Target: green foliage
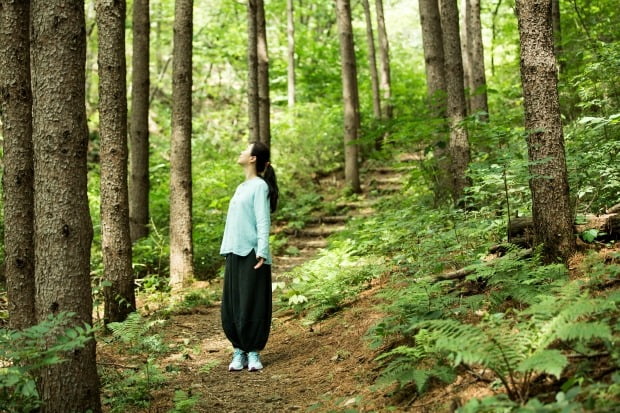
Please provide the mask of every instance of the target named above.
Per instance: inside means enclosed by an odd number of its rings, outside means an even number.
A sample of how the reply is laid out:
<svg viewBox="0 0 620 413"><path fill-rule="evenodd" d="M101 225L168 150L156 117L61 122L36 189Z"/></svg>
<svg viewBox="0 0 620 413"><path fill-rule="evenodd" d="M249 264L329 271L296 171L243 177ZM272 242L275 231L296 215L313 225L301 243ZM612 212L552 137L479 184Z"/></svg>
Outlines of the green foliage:
<svg viewBox="0 0 620 413"><path fill-rule="evenodd" d="M367 287L369 281L379 275L381 270L380 263L372 257L361 257L352 255L350 249L350 243L343 242L322 253L318 258L295 268L291 273L292 281L286 287L281 295L281 299L298 312L307 312L307 320L316 321L325 318L335 312Z"/></svg>
<svg viewBox="0 0 620 413"><path fill-rule="evenodd" d="M114 338L120 340L125 343L131 344L131 352L138 352L145 351L151 353L160 353L166 349L161 338L158 334L146 335L154 326L164 323L164 320L145 320L139 313L135 312L130 314L124 322L109 323L107 326L112 333Z"/></svg>
<svg viewBox="0 0 620 413"><path fill-rule="evenodd" d="M166 378L160 369L150 357L143 365L136 369L115 370L113 369L104 369L100 374L102 381L102 401L104 405L108 405L110 413L121 413L129 411L136 407L148 407L152 398L152 392L166 382Z"/></svg>
<svg viewBox="0 0 620 413"><path fill-rule="evenodd" d="M174 403L174 408L169 411L169 413L193 413L197 411L195 408L199 400L198 395L192 395L185 392L181 390L176 390L173 399Z"/></svg>
<svg viewBox="0 0 620 413"><path fill-rule="evenodd" d="M92 338L94 330L89 325L66 327L74 321L75 314L64 312L55 315L51 315L39 324L20 331L0 329L0 411L14 412L31 411L40 406L40 401L35 382L37 373L43 368L64 362L64 353L83 348Z"/></svg>

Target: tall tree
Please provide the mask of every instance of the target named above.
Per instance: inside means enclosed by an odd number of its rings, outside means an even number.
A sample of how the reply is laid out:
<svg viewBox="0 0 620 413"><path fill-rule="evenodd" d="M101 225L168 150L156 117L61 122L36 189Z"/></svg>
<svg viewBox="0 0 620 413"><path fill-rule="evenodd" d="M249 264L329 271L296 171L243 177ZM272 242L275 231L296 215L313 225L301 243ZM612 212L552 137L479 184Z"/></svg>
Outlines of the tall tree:
<svg viewBox="0 0 620 413"><path fill-rule="evenodd" d="M149 47L150 31L149 0L133 0L133 38L131 115L130 130L130 145L131 149L129 206L130 212L130 230L132 242L148 235L149 213L149 139L148 122L150 81L149 76Z"/></svg>
<svg viewBox="0 0 620 413"><path fill-rule="evenodd" d="M88 136L85 106L85 56L86 52L84 0L32 0L31 5L31 64L33 99L32 111L33 121L35 229L35 271L36 293L35 307L38 321L58 312L70 312L76 314L66 321L68 325L92 324L92 301L90 277L90 251L93 233L87 195L87 158ZM82 350L64 354L64 363L41 369L39 380L39 393L43 403L42 412L100 412L99 385L96 364L95 342L93 337Z"/></svg>
<svg viewBox="0 0 620 413"><path fill-rule="evenodd" d="M173 97L172 120L170 206L170 283L173 288L183 287L188 284L193 276L192 206L191 144L192 126L192 74L193 0L175 0L175 11L173 49Z"/></svg>
<svg viewBox="0 0 620 413"><path fill-rule="evenodd" d="M376 55L372 22L372 17L368 0L363 0L362 3L364 10L365 17L368 48L368 54L369 66L371 77L372 95L373 111L374 117L378 119L381 118L381 112L380 91L377 67L376 62Z"/></svg>
<svg viewBox="0 0 620 413"><path fill-rule="evenodd" d="M393 115L393 105L391 101L391 73L389 51L389 43L385 21L383 6L383 0L375 0L376 8L377 27L379 43L380 56L381 86L383 93L385 112L384 114L387 119L391 119Z"/></svg>
<svg viewBox="0 0 620 413"><path fill-rule="evenodd" d="M466 29L467 49L470 73L469 72L470 86L470 105L471 113L480 113L480 119L484 121L488 121L488 103L486 87L486 80L484 58L484 51L482 37L482 28L480 15L481 11L480 4L480 0L467 0L466 15Z"/></svg>
<svg viewBox="0 0 620 413"><path fill-rule="evenodd" d="M95 5L98 30L99 109L100 117L100 164L102 253L103 257L104 275L107 285L104 289L104 323L124 321L129 313L136 309L132 263L132 250L130 237L127 174L127 106L126 85L125 24L126 7L125 0L97 0Z"/></svg>
<svg viewBox="0 0 620 413"><path fill-rule="evenodd" d="M543 257L548 262L554 262L558 257L566 261L575 250L575 240L573 229L564 147L563 133L557 86L557 76L551 13L551 0L517 0L516 5L520 38L521 58L520 66L524 97L525 115L525 127L528 133L527 137L530 179L529 183L532 196L532 210L536 242L543 244Z"/></svg>
<svg viewBox="0 0 620 413"><path fill-rule="evenodd" d="M427 87L427 92L435 117L444 117L446 112L445 106L446 86L445 63L443 47L443 37L440 18L438 0L419 0L419 7L425 63L425 67Z"/></svg>
<svg viewBox="0 0 620 413"><path fill-rule="evenodd" d="M247 48L248 70L248 118L249 142L255 142L260 140L259 109L258 96L259 98L258 83L258 53L257 0L248 0L248 12L247 21L248 39Z"/></svg>
<svg viewBox="0 0 620 413"><path fill-rule="evenodd" d="M460 16L460 28L461 50L463 63L464 85L466 92L466 97L467 113L471 114L471 103L470 95L473 90L471 79L471 71L470 54L467 49L468 45L467 38L468 34L467 31L468 27L467 20L468 16L469 0L461 0L461 7L459 8Z"/></svg>
<svg viewBox="0 0 620 413"><path fill-rule="evenodd" d="M35 324L34 300L35 296L34 270L33 217L34 208L33 177L32 118L31 110L32 98L30 77L29 34L30 1L18 1L0 0L0 80L0 122L2 126L4 171L2 179L4 215L5 272L6 276L10 328L21 329Z"/></svg>
<svg viewBox="0 0 620 413"><path fill-rule="evenodd" d="M344 142L345 164L345 181L350 190L356 193L361 191L359 176L358 155L358 145L357 141L359 134L359 127L360 123L359 112L359 100L357 80L357 70L355 57L353 33L352 29L350 0L336 0L337 18L339 33L344 111Z"/></svg>
<svg viewBox="0 0 620 413"><path fill-rule="evenodd" d="M259 120L259 140L270 147L271 136L270 129L270 111L269 64L264 2L263 0L256 0L257 36L257 67Z"/></svg>
<svg viewBox="0 0 620 413"><path fill-rule="evenodd" d="M448 148L450 159L451 191L454 201L458 202L462 196L465 188L468 184L466 173L470 158L470 153L467 132L462 123L466 116L466 104L464 91L463 68L461 53L459 26L459 15L456 0L440 0L440 14L443 40L444 60L446 79L447 103L447 113L450 129L450 138Z"/></svg>
<svg viewBox="0 0 620 413"><path fill-rule="evenodd" d="M291 108L295 105L296 96L295 73L295 39L294 0L287 0L287 69L288 67L287 74L288 78L287 85L287 89L288 107Z"/></svg>

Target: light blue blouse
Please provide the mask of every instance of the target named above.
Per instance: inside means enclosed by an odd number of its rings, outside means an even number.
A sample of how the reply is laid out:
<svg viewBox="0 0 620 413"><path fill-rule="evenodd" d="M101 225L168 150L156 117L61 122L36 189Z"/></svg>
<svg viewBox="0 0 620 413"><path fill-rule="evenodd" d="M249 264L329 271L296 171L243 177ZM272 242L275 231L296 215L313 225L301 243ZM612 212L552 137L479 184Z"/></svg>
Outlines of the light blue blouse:
<svg viewBox="0 0 620 413"><path fill-rule="evenodd" d="M265 258L265 264L272 264L269 246L270 216L270 205L268 196L269 190L267 183L261 177L256 177L239 184L229 205L223 238L220 250L221 255L232 253L241 256L246 256L254 249L257 256Z"/></svg>

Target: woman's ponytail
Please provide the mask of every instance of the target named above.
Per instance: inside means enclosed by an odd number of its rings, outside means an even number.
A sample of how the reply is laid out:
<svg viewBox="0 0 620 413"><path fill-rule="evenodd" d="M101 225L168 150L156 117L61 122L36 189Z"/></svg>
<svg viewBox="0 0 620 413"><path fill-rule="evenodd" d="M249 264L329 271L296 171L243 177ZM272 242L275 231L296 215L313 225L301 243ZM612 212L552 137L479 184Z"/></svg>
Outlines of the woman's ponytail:
<svg viewBox="0 0 620 413"><path fill-rule="evenodd" d="M265 169L265 170L262 176L267 183L269 187L270 209L272 213L276 211L279 195L279 190L277 185L277 181L275 172L272 166L268 162Z"/></svg>
<svg viewBox="0 0 620 413"><path fill-rule="evenodd" d="M279 195L279 188L278 190L276 175L274 170L270 163L270 150L263 142L254 142L252 148L251 155L257 157L256 166L257 172L262 179L268 184L269 190L268 194L270 203L270 209L272 213L276 211Z"/></svg>

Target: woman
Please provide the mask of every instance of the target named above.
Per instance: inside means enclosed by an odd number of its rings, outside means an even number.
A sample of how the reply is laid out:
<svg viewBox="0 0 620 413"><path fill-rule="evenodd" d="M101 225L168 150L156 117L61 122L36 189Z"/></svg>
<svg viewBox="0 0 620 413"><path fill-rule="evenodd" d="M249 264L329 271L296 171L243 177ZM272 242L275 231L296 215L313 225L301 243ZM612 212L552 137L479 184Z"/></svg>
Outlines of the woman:
<svg viewBox="0 0 620 413"><path fill-rule="evenodd" d="M257 371L263 368L260 359L259 353L266 345L270 331L272 304L271 289L271 257L269 247L270 213L277 209L278 191L275 173L270 164L270 149L263 143L257 142L248 146L239 156L237 163L244 168L246 180L238 186L230 203L220 253L226 257L224 281L221 309L222 328L234 349L233 358L228 371L238 371L247 366L249 371Z"/></svg>

